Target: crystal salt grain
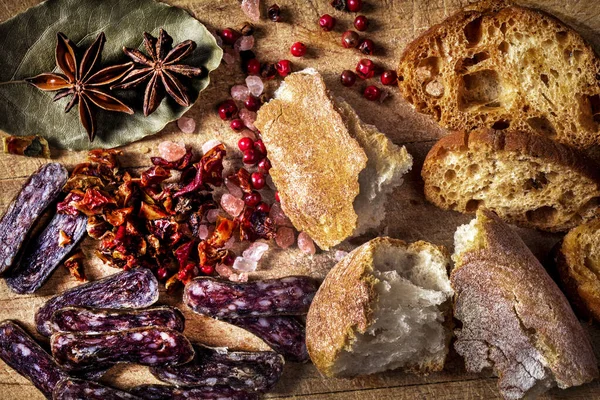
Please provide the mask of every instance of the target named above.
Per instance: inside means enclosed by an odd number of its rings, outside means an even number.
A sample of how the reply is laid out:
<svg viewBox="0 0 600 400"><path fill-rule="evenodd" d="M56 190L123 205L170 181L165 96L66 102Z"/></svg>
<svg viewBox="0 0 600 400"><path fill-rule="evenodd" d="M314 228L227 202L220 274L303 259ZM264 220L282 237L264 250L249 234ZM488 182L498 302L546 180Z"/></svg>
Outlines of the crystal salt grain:
<svg viewBox="0 0 600 400"><path fill-rule="evenodd" d="M213 148L221 144L221 143L219 140L213 139L206 142L202 145L202 150L203 154L205 154Z"/></svg>
<svg viewBox="0 0 600 400"><path fill-rule="evenodd" d="M237 198L241 199L243 197L243 193L241 188L230 180L226 178L225 180L225 184L230 194Z"/></svg>
<svg viewBox="0 0 600 400"><path fill-rule="evenodd" d="M198 231L198 236L200 240L205 240L209 235L208 227L205 225L203 224L199 226Z"/></svg>
<svg viewBox="0 0 600 400"><path fill-rule="evenodd" d="M249 111L247 109L243 109L239 111L239 116L240 118L246 126L247 127L251 130L256 130L254 123L257 117L257 115L255 112Z"/></svg>
<svg viewBox="0 0 600 400"><path fill-rule="evenodd" d="M220 213L219 209L212 209L208 211L206 215L206 218L209 223L213 223L216 222L217 218L218 217Z"/></svg>
<svg viewBox="0 0 600 400"><path fill-rule="evenodd" d="M243 101L247 99L250 93L250 92L247 86L243 85L234 85L231 89L230 93L232 98L235 100L239 101Z"/></svg>
<svg viewBox="0 0 600 400"><path fill-rule="evenodd" d="M253 48L254 47L255 41L254 36L250 35L248 36L242 36L238 39L234 45L234 49L236 49L239 51L247 51Z"/></svg>
<svg viewBox="0 0 600 400"><path fill-rule="evenodd" d="M225 51L223 54L223 61L228 65L232 65L236 63L236 55L229 51Z"/></svg>
<svg viewBox="0 0 600 400"><path fill-rule="evenodd" d="M269 244L262 242L253 242L241 255L246 259L254 260L258 262L269 248Z"/></svg>
<svg viewBox="0 0 600 400"><path fill-rule="evenodd" d="M242 10L247 17L254 22L258 22L260 19L260 0L242 0L241 7Z"/></svg>
<svg viewBox="0 0 600 400"><path fill-rule="evenodd" d="M219 264L215 267L215 271L222 277L228 278L233 274L233 270L228 266L223 264Z"/></svg>
<svg viewBox="0 0 600 400"><path fill-rule="evenodd" d="M177 143L172 141L162 141L158 146L159 156L169 162L173 162L177 161L183 157L186 153L185 145L181 142Z"/></svg>
<svg viewBox="0 0 600 400"><path fill-rule="evenodd" d="M246 85L252 95L257 97L261 95L264 89L264 85L261 78L257 76L253 75L251 75L246 78Z"/></svg>
<svg viewBox="0 0 600 400"><path fill-rule="evenodd" d="M234 282L243 283L248 281L248 273L246 272L241 272L238 274L232 273L229 278L230 281Z"/></svg>
<svg viewBox="0 0 600 400"><path fill-rule="evenodd" d="M231 216L236 217L241 213L243 209L245 204L243 200L237 198L229 193L225 193L222 197L220 203L224 211L231 215Z"/></svg>
<svg viewBox="0 0 600 400"><path fill-rule="evenodd" d="M304 232L300 232L298 236L298 241L297 239L299 249L305 253L310 255L314 255L316 251L314 243L312 239L309 235Z"/></svg>
<svg viewBox="0 0 600 400"><path fill-rule="evenodd" d="M177 124L180 130L184 133L193 133L195 132L196 124L195 119L186 117L182 117L177 120Z"/></svg>
<svg viewBox="0 0 600 400"><path fill-rule="evenodd" d="M236 257L235 261L234 259L233 269L240 271L249 272L255 271L257 267L257 261L245 258L246 257Z"/></svg>
<svg viewBox="0 0 600 400"><path fill-rule="evenodd" d="M276 226L281 226L292 227L293 225L287 216L286 216L278 203L274 203L271 207L269 214L270 218L272 219Z"/></svg>
<svg viewBox="0 0 600 400"><path fill-rule="evenodd" d="M341 261L348 253L348 252L340 250L336 250L335 254L334 255L336 261Z"/></svg>
<svg viewBox="0 0 600 400"><path fill-rule="evenodd" d="M294 230L288 227L280 227L277 231L275 240L278 246L285 249L289 247L294 244L295 239Z"/></svg>

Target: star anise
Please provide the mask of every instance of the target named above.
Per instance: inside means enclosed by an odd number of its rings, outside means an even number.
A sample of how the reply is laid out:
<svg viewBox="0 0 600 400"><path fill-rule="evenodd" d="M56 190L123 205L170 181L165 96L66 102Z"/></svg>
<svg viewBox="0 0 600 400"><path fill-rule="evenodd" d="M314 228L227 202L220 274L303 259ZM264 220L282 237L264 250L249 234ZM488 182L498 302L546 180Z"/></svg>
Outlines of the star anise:
<svg viewBox="0 0 600 400"><path fill-rule="evenodd" d="M111 66L94 72L101 60L101 54L106 40L104 33L100 33L92 45L87 49L79 62L77 57L78 49L76 45L63 34L59 32L57 36L56 55L56 64L64 74L44 73L25 80L43 91L59 91L54 98L54 101L70 95L74 96L66 106L65 112L69 112L75 104L79 104L79 114L80 120L87 132L90 142L95 138L95 120L93 110L93 105L109 111L115 111L133 114L133 110L118 99L110 94L103 87L111 84L117 81L133 68L133 63Z"/></svg>
<svg viewBox="0 0 600 400"><path fill-rule="evenodd" d="M173 39L165 30L160 29L158 39L145 31L144 36L144 45L149 57L138 50L124 47L123 52L137 64L135 69L128 73L118 85L113 85L110 89L126 89L134 87L149 80L145 91L143 109L144 115L148 116L156 110L165 96L165 91L180 105L186 107L190 105L190 98L185 85L177 78L177 74L190 78L198 77L204 73L203 69L178 63L193 52L197 44L191 40L187 40L172 48Z"/></svg>

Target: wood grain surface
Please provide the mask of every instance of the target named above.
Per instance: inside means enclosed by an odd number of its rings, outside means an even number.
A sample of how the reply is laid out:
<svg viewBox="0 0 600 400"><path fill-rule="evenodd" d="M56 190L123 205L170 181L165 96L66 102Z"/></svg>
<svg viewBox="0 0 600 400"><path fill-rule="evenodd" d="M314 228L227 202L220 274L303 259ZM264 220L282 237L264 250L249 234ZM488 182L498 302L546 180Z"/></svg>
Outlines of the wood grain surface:
<svg viewBox="0 0 600 400"><path fill-rule="evenodd" d="M353 105L363 120L376 126L398 144L405 144L415 159L415 164L404 185L395 191L388 201L385 223L379 231L340 246L348 250L373 236L385 234L408 241L425 240L451 247L453 234L457 226L471 220L470 216L440 210L425 202L419 172L427 151L444 132L430 118L414 113L394 87L383 104L369 102L360 96L367 83L359 82L352 88L344 88L339 82L339 73L345 69L353 69L361 56L355 51L341 48L340 34L352 26L354 14L337 12L329 4L329 0L277 0L285 15L285 21L277 24L264 19L258 24L256 53L260 61L274 61L290 57L289 48L294 41L303 41L310 48L305 58L293 60L295 70L312 66L322 73L331 91ZM370 400L377 399L499 399L495 379L489 375L466 374L461 358L452 353L444 371L426 376L417 376L394 371L351 380L323 379L313 366L289 363L280 382L267 398ZM466 4L467 0L365 0L364 14L371 19L371 27L366 35L375 41L378 50L372 58L386 68L394 69L405 46L430 26L441 21ZM123 165L135 171L149 165L149 155L157 153L157 145L164 139L179 139L199 150L204 141L215 138L225 143L234 165L239 162L239 153L236 149L237 135L215 115L215 105L227 98L231 86L245 79L238 66L231 67L223 64L211 76L212 83L188 113L197 123L196 133L182 134L175 124L170 124L159 134L124 147ZM33 333L33 314L50 296L77 284L61 266L36 295L15 295L0 280L0 319L16 319ZM526 4L551 12L572 26L600 51L600 10L597 0L527 0ZM280 276L297 273L323 277L334 264L333 252L319 252L313 257L304 256L296 248L288 251L271 250L261 262L257 276ZM186 334L192 339L210 344L242 349L267 349L266 345L255 337L230 325L194 315L182 306L187 318ZM245 20L237 0L168 0L170 4L185 8L211 30L240 26ZM0 213L4 212L28 175L37 169L43 160L0 154ZM0 399L43 399L42 395L24 378L0 361ZM112 369L102 380L108 384L124 388L143 383L158 383L144 367L120 365ZM520 229L519 234L542 261L561 236ZM583 399L600 398L600 381L567 390L554 389L541 398L547 399ZM86 239L82 246L89 259L85 270L92 280L117 271L102 264L94 256L95 241ZM0 20L5 20L35 4L39 0L0 0ZM85 153L53 151L52 158L70 167L85 159ZM323 13L329 13L339 19L334 32L321 32L316 22ZM591 334L596 349L600 349L600 331L597 325L583 324ZM180 305L178 297L162 293L160 303ZM277 84L269 82L269 92Z"/></svg>

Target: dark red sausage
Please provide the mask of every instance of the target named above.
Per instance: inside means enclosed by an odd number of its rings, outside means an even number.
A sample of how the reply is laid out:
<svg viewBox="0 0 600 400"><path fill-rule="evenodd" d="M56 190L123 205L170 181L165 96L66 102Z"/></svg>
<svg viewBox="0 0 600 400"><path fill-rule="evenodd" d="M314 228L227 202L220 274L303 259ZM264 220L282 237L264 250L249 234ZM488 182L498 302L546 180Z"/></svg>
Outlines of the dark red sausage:
<svg viewBox="0 0 600 400"><path fill-rule="evenodd" d="M218 386L187 388L179 388L174 386L160 385L142 385L132 389L131 392L145 400L259 400L259 395L255 393L249 393L232 389L228 387Z"/></svg>
<svg viewBox="0 0 600 400"><path fill-rule="evenodd" d="M53 400L142 400L142 398L120 390L112 388L93 382L73 378L69 378L59 382L54 389L53 396Z"/></svg>

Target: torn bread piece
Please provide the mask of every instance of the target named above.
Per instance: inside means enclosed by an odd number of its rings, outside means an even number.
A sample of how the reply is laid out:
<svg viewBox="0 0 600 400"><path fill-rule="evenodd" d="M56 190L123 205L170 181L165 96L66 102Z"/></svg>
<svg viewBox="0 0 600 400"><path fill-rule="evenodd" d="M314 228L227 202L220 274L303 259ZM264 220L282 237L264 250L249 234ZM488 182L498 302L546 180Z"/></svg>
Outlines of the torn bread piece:
<svg viewBox="0 0 600 400"><path fill-rule="evenodd" d="M351 236L363 233L369 229L377 227L384 217L385 196L395 187L402 183L402 175L412 167L412 158L405 149L395 145L373 126L362 123L350 106L342 100L333 101L320 74L312 68L288 75L275 94L275 98L260 108L255 125L260 130L272 164L271 175L280 195L282 208L297 229L306 232L324 251Z"/></svg>
<svg viewBox="0 0 600 400"><path fill-rule="evenodd" d="M330 271L312 302L307 318L306 342L310 357L320 372L327 376L349 377L400 368L415 372L424 373L442 370L447 355L451 336L450 321L451 300L453 295L448 276L450 258L445 248L421 241L408 245L401 240L380 237L364 244L347 255Z"/></svg>
<svg viewBox="0 0 600 400"><path fill-rule="evenodd" d="M567 300L539 262L516 233L493 212L481 209L471 223L458 228L455 234L455 252L453 256L455 267L451 274L451 282L455 293L454 317L463 324L456 332L455 350L465 359L467 371L477 372L490 367L499 378L498 384L502 396L507 399L517 399L539 395L554 386L566 388L583 384L598 377L598 367L590 341L573 312Z"/></svg>

